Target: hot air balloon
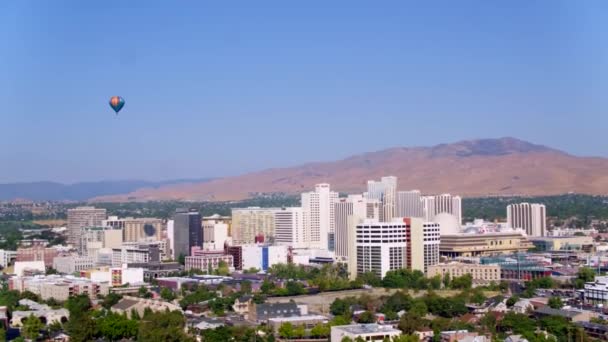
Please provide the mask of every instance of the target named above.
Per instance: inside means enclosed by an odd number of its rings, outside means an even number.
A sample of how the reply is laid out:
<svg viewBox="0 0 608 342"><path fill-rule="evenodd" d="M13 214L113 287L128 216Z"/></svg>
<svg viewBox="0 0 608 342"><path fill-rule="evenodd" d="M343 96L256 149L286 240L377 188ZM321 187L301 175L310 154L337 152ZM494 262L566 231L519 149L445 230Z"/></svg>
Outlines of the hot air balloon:
<svg viewBox="0 0 608 342"><path fill-rule="evenodd" d="M123 107L125 103L124 99L122 97L118 96L112 96L110 99L109 103L113 110L118 114L118 113Z"/></svg>

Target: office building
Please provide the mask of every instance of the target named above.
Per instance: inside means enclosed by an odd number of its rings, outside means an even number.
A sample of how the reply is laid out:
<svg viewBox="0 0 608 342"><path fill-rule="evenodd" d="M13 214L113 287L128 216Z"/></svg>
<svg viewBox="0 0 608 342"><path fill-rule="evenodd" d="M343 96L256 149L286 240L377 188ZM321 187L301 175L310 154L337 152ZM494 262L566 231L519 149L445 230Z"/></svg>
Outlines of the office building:
<svg viewBox="0 0 608 342"><path fill-rule="evenodd" d="M529 239L539 252L556 251L578 251L590 253L593 252L595 242L592 236L566 236L562 237L530 237Z"/></svg>
<svg viewBox="0 0 608 342"><path fill-rule="evenodd" d="M122 264L137 263L160 262L160 248L158 243L153 242L147 243L143 242L137 243L131 242L129 243L124 243L121 247L112 249L112 266L121 266Z"/></svg>
<svg viewBox="0 0 608 342"><path fill-rule="evenodd" d="M73 276L51 275L42 276L38 275L34 276L13 277L9 279L9 289L20 292L29 291L40 296L42 300L49 300L51 297L58 301L65 301L71 296L76 296L82 294L88 295L91 300L97 300L99 295L107 295L109 291L108 283L92 281L88 279Z"/></svg>
<svg viewBox="0 0 608 342"><path fill-rule="evenodd" d="M8 266L13 263L16 259L17 253L16 251L4 250L0 250L0 267L4 268Z"/></svg>
<svg viewBox="0 0 608 342"><path fill-rule="evenodd" d="M393 338L401 336L401 330L395 328L390 325L368 324L352 324L354 325L336 326L331 326L331 341L342 341L347 338L352 341L359 339L366 341L392 341Z"/></svg>
<svg viewBox="0 0 608 342"><path fill-rule="evenodd" d="M122 229L123 235L123 241L126 242L154 241L162 239L162 233L164 225L162 220L157 218L135 218L129 217L120 219L116 216L112 216L103 221L103 225Z"/></svg>
<svg viewBox="0 0 608 342"><path fill-rule="evenodd" d="M220 265L220 262L224 262L230 270L234 268L232 255L227 255L223 250L215 251L211 251L201 250L193 247L192 255L185 258L185 271L196 270L201 270L205 272L211 272L217 270Z"/></svg>
<svg viewBox="0 0 608 342"><path fill-rule="evenodd" d="M54 258L53 263L53 267L58 273L65 274L71 274L85 270L93 268L96 264L96 260L92 257L86 256L71 255L67 256L59 256Z"/></svg>
<svg viewBox="0 0 608 342"><path fill-rule="evenodd" d="M341 260L348 261L351 254L354 256L354 237L356 233L356 225L364 221L367 217L367 200L361 195L350 195L346 198L341 198L336 202L334 211L335 227L335 256ZM350 240L352 244L348 244Z"/></svg>
<svg viewBox="0 0 608 342"><path fill-rule="evenodd" d="M422 200L421 192L418 190L412 190L410 191L401 191L397 192L396 211L396 217L406 217L421 218L425 218L424 212L424 208Z"/></svg>
<svg viewBox="0 0 608 342"><path fill-rule="evenodd" d="M19 247L16 252L16 262L43 261L46 267L52 267L53 263L53 259L58 255L58 250L54 248L50 247L46 247L46 243L39 242L32 244L28 247Z"/></svg>
<svg viewBox="0 0 608 342"><path fill-rule="evenodd" d="M385 222L390 222L396 216L397 186L397 177L391 176L382 177L380 181L369 180L367 183L367 191L365 194L366 199L380 201L380 216L379 220Z"/></svg>
<svg viewBox="0 0 608 342"><path fill-rule="evenodd" d="M237 270L243 270L243 261L242 246L225 246L224 251L226 255L231 255L233 258L233 265L236 271Z"/></svg>
<svg viewBox="0 0 608 342"><path fill-rule="evenodd" d="M246 270L252 268L265 271L272 266L279 263L286 264L288 260L288 246L281 246L273 245L275 246L261 245L242 245L242 268Z"/></svg>
<svg viewBox="0 0 608 342"><path fill-rule="evenodd" d="M406 231L406 264L408 269L426 272L428 267L439 263L440 233L439 223L425 222L420 218L403 218L401 222L405 223Z"/></svg>
<svg viewBox="0 0 608 342"><path fill-rule="evenodd" d="M121 228L116 228L108 226L101 227L82 227L80 248L79 253L86 256L90 256L96 259L99 250L103 248L117 248L121 246L123 242L123 232Z"/></svg>
<svg viewBox="0 0 608 342"><path fill-rule="evenodd" d="M18 276L32 275L39 274L46 274L46 267L44 261L15 261L13 273Z"/></svg>
<svg viewBox="0 0 608 342"><path fill-rule="evenodd" d="M330 249L330 235L335 233L334 225L334 206L338 199L338 193L330 190L330 185L325 183L315 185L315 191L302 193L301 198L304 220L304 243L313 248Z"/></svg>
<svg viewBox="0 0 608 342"><path fill-rule="evenodd" d="M438 215L443 213L447 213L453 215L456 219L459 225L462 224L462 219L461 196L453 196L449 194L440 194L442 195L430 196L426 196L422 197L422 201L424 213L425 221L434 221L434 217Z"/></svg>
<svg viewBox="0 0 608 342"><path fill-rule="evenodd" d="M356 225L356 255L357 273L362 274L369 272L373 272L379 277L383 278L388 271L402 269L407 267L406 256L407 226L405 222L380 222L372 220L365 220L364 222Z"/></svg>
<svg viewBox="0 0 608 342"><path fill-rule="evenodd" d="M366 218L369 219L373 220L380 221L381 213L380 215L381 209L381 204L380 200L376 199L372 199L366 198Z"/></svg>
<svg viewBox="0 0 608 342"><path fill-rule="evenodd" d="M203 249L208 250L222 250L225 244L230 241L228 234L228 224L220 221L212 220L205 220L202 222L203 236Z"/></svg>
<svg viewBox="0 0 608 342"><path fill-rule="evenodd" d="M113 287L125 285L125 284L136 285L144 283L144 275L145 269L141 267L130 267L125 264L117 267L102 267L95 269L84 271L81 272L81 276L88 278L95 282L106 283Z"/></svg>
<svg viewBox="0 0 608 342"><path fill-rule="evenodd" d="M275 225L275 236L274 241L276 244L290 246L296 248L302 248L306 247L304 240L304 222L303 211L301 207L289 207L287 208L282 208L274 213L275 217L274 219Z"/></svg>
<svg viewBox="0 0 608 342"><path fill-rule="evenodd" d="M270 208L251 207L247 208L236 208L232 209L232 239L234 244L248 244L256 242L256 237L261 237L265 241L273 241L275 233L275 212L281 209L279 208Z"/></svg>
<svg viewBox="0 0 608 342"><path fill-rule="evenodd" d="M190 255L191 248L195 246L203 247L203 237L201 217L198 212L193 212L179 211L174 214L173 223L173 236L169 236L169 238L172 242L174 247L172 254L175 259L178 259L180 255L186 256Z"/></svg>
<svg viewBox="0 0 608 342"><path fill-rule="evenodd" d="M98 209L94 207L76 207L78 208L68 209L67 214L67 220L68 242L79 249L79 245L81 241L81 236L82 228L94 226L102 226L102 221L106 219L106 209Z"/></svg>
<svg viewBox="0 0 608 342"><path fill-rule="evenodd" d="M593 282L588 282L584 284L583 296L586 303L605 303L608 299L608 276L596 276Z"/></svg>
<svg viewBox="0 0 608 342"><path fill-rule="evenodd" d="M541 237L546 235L546 208L544 204L530 203L520 203L518 204L512 204L507 206L507 223L509 227L515 229L519 228L524 230L529 237Z"/></svg>
<svg viewBox="0 0 608 342"><path fill-rule="evenodd" d="M457 262L451 262L449 263L432 265L427 268L427 275L429 278L438 275L443 279L448 273L452 279L458 277L468 274L472 275L473 284L480 284L484 285L492 282L499 283L501 279L501 270L500 265L494 264L473 264Z"/></svg>

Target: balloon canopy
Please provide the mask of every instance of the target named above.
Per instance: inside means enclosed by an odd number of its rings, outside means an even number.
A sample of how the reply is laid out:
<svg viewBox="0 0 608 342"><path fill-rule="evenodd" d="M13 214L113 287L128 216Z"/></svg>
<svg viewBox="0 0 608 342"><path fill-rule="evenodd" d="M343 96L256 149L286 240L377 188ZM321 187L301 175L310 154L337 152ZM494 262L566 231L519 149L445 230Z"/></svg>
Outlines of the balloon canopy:
<svg viewBox="0 0 608 342"><path fill-rule="evenodd" d="M111 96L109 103L113 110L118 114L118 113L123 107L125 103L124 99L122 97L118 96L113 96L112 98Z"/></svg>

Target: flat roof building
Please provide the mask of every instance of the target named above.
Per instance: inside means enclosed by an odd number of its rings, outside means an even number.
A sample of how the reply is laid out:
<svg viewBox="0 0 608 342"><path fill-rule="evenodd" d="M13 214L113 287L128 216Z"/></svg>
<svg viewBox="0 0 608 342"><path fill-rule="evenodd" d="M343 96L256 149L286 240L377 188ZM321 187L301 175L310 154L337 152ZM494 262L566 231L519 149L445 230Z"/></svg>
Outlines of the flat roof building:
<svg viewBox="0 0 608 342"><path fill-rule="evenodd" d="M360 337L365 341L383 341L387 339L390 340L402 334L401 330L396 329L389 325L367 324L353 324L355 325L333 326L331 328L331 341L342 341L343 338L347 337L354 341L356 339Z"/></svg>

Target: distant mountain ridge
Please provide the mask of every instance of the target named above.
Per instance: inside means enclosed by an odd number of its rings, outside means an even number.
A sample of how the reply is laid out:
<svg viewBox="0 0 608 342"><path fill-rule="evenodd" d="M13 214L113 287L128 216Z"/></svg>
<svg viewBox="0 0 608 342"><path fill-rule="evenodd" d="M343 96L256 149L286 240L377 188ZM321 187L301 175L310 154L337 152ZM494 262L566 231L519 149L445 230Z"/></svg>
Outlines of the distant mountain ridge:
<svg viewBox="0 0 608 342"><path fill-rule="evenodd" d="M334 190L344 192L363 192L367 180L387 175L397 176L399 180L398 190L419 189L424 193L444 193L448 192L465 196L506 195L549 195L573 192L589 194L608 194L608 158L577 157L558 150L513 138L507 138L469 140L429 147L399 147L355 155L338 161L309 163L294 167L269 169L233 177L221 178L202 183L193 183L162 186L155 189L142 189L123 195L95 197L95 201L158 200L237 200L247 198L259 193L282 193L295 194L313 189L315 183L329 182Z"/></svg>
<svg viewBox="0 0 608 342"><path fill-rule="evenodd" d="M47 181L0 184L0 200L4 201L18 199L25 199L37 201L51 200L52 201L82 201L101 196L116 195L120 195L144 188L157 188L163 186L173 185L187 183L201 183L210 179L197 179L189 180L185 179L183 180L173 180L153 182L152 181L130 180L107 181L91 182L83 182L71 184L65 184Z"/></svg>

